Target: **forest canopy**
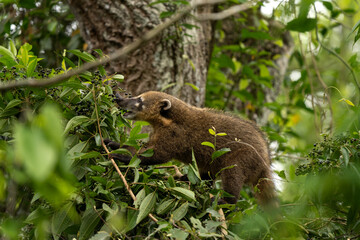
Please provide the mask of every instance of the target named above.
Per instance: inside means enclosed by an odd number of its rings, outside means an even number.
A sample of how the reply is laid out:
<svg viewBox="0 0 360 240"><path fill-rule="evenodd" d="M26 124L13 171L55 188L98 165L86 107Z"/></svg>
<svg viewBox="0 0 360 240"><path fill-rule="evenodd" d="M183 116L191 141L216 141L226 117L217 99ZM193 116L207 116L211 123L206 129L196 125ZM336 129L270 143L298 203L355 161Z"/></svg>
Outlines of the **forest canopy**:
<svg viewBox="0 0 360 240"><path fill-rule="evenodd" d="M360 6L356 0L246 1L236 0L203 2L194 0L130 1L104 1L2 0L0 4L0 237L6 239L283 239L360 239L360 85L359 72ZM255 121L267 135L270 147L279 204L278 208L267 211L261 208L254 197L256 186L244 186L237 204L217 204L226 193L222 190L220 181L211 182L200 178L194 153L188 166L175 160L164 165L142 166L139 157L122 148L112 151L104 144L104 139L110 139L139 150L146 144L148 123L124 119L113 98L117 90L132 95L149 90L168 92L193 105L218 109ZM132 155L129 165L116 162L107 155L111 153ZM209 134L214 136L214 155L227 154L216 148L216 129L209 129ZM177 177L187 173L188 181L182 181ZM151 156L153 151L145 151L142 156Z"/></svg>

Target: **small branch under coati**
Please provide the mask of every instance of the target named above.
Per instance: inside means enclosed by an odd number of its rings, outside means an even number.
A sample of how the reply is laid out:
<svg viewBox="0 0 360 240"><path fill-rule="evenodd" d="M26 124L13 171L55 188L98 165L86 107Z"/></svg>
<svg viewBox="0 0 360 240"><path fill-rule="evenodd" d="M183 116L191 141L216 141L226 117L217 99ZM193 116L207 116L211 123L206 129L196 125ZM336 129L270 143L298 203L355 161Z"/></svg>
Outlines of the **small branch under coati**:
<svg viewBox="0 0 360 240"><path fill-rule="evenodd" d="M134 202L135 200L136 202L136 197L133 193L124 176L120 170L116 163L112 157L110 157L110 160L115 168L118 174L123 182L125 187L129 193ZM99 133L101 140L102 145L108 155L110 156L110 153L106 145L102 136L102 134L100 124L99 116L97 108L95 92L93 90L93 97L95 105L95 110L97 122L97 125ZM154 222L158 222L158 221L150 212L148 215Z"/></svg>

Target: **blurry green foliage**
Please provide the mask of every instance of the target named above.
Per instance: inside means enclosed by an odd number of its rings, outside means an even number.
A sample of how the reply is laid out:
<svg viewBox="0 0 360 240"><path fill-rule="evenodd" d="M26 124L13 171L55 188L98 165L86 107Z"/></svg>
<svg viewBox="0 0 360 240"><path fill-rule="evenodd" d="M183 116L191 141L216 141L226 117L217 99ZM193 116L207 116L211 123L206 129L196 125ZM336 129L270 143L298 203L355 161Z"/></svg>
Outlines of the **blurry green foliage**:
<svg viewBox="0 0 360 240"><path fill-rule="evenodd" d="M129 166L120 166L137 199L133 201L102 147L98 123L103 137L140 149L147 135L140 132L144 122L129 122L123 119L113 101L112 82L124 80L122 74L108 74L102 66L93 71L85 72L62 83L46 88L21 88L0 94L0 233L10 239L111 239L115 238L216 239L221 237L221 217L217 211L217 200L224 194L217 181L214 188L206 181L200 179L194 157L192 166L179 166L183 173L188 173L189 182L178 181L172 177L173 171L154 167L139 168L139 159L135 156ZM360 117L357 90L349 70L342 61L349 65L357 77L360 69L356 49L359 37L359 23L353 22L358 12L353 2L306 1L289 1L279 6L273 14L280 19L285 18L286 27L293 32L296 48L290 59L290 67L276 101L264 103L267 90L271 89L274 79L269 70L279 56L266 49L261 51L253 45L243 45L243 41L258 41L259 45L270 42L281 47L282 42L270 34L267 21L259 18L256 26L247 26L242 15L237 22L244 22L240 41L231 45L215 44L208 75L206 105L234 111L245 116L265 108L271 111L264 128L276 149L276 156L287 168L276 171L281 187L279 192L280 208L271 212L264 212L258 208L250 189L244 187L237 205L225 204L221 206L225 213L229 239L355 239L359 237L360 221L359 136ZM79 50L81 42L73 16L63 1L8 1L1 3L0 49L0 79L1 83L32 77L38 80L60 74L85 62L96 60L93 55ZM216 138L222 134L210 129L215 141L203 144L214 149L214 158L219 154L227 154L225 149L216 150ZM326 10L313 16L315 3L321 3ZM251 60L243 62L229 53L235 53ZM337 54L337 58L322 47L319 41ZM224 33L218 23L217 34L222 38ZM236 101L243 103L244 108L234 108ZM313 146L320 137L320 133L329 133ZM160 17L170 17L173 13L168 11ZM159 221L155 222L148 217L149 212ZM127 153L126 149L118 149L116 153ZM216 196L213 203L210 198L209 192ZM177 4L186 4L186 1L171 1ZM101 56L101 50L94 51Z"/></svg>
<svg viewBox="0 0 360 240"><path fill-rule="evenodd" d="M83 41L82 39L74 17L65 1L43 0L7 0L5 1L0 1L0 43L4 44L12 40L17 48L27 42L31 43L34 52L36 56L47 59L40 65L50 67L55 67L60 65L61 57L61 51L64 49L75 49L82 48Z"/></svg>

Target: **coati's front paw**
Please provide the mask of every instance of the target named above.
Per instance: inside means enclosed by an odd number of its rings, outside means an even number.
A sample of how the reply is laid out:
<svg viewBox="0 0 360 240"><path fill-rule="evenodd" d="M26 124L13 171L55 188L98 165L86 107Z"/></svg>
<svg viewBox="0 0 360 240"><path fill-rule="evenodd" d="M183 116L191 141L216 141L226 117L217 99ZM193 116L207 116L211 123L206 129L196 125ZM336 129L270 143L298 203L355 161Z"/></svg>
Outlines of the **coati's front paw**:
<svg viewBox="0 0 360 240"><path fill-rule="evenodd" d="M120 148L120 144L109 139L104 139L104 142L106 146L111 148L113 150L119 149Z"/></svg>
<svg viewBox="0 0 360 240"><path fill-rule="evenodd" d="M119 161L125 164L129 164L131 160L132 157L131 157L127 155L125 155L113 153L114 154L109 154L109 158L111 158L117 161Z"/></svg>

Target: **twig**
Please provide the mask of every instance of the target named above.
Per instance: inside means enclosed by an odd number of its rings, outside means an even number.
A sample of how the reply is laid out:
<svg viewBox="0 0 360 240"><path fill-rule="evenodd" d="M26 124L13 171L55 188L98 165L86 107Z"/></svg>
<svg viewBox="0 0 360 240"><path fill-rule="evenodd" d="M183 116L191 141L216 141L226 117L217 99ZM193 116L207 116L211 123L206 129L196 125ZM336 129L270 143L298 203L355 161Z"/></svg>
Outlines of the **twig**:
<svg viewBox="0 0 360 240"><path fill-rule="evenodd" d="M110 158L110 160L115 168L122 181L123 182L125 187L133 200L134 201L136 201L136 197L132 191L124 176L117 165L113 158ZM97 108L95 91L94 88L92 91L94 100L96 117L97 119L97 125L102 145L108 155L109 157L110 155L110 153L103 139L100 124L99 117ZM158 222L158 221L150 212L148 215L154 222Z"/></svg>
<svg viewBox="0 0 360 240"><path fill-rule="evenodd" d="M223 11L216 13L209 13L203 14L196 16L196 19L200 21L215 20L221 20L229 17L239 12L247 10L255 6L256 4L256 2L248 1L250 2L248 2L238 5L233 6Z"/></svg>
<svg viewBox="0 0 360 240"><path fill-rule="evenodd" d="M333 55L341 61L344 65L350 72L352 76L356 86L357 86L359 93L360 91L360 85L358 80L353 69L351 67L342 57L333 50L324 45L320 39L318 33L318 28L316 24L315 27L315 31L316 39L319 43L322 48L323 48L328 52ZM317 19L317 12L314 4L315 14Z"/></svg>
<svg viewBox="0 0 360 240"><path fill-rule="evenodd" d="M136 197L133 193L126 180L124 176L117 165L113 158L110 158L111 161L117 172L124 184L131 197L134 201L136 201ZM100 124L98 112L97 107L95 92L96 91L92 90L94 100L96 117L97 119L97 125L101 141L103 147L108 155L110 155L110 152L107 147L103 140Z"/></svg>
<svg viewBox="0 0 360 240"><path fill-rule="evenodd" d="M109 55L100 58L95 61L87 62L80 67L71 70L67 72L53 77L48 79L41 79L41 80L32 78L19 81L12 81L5 84L0 84L0 91L4 91L9 90L14 88L25 87L44 87L59 83L65 81L71 77L79 74L90 69L103 65L117 59L125 58L128 54L137 49L157 36L164 30L173 24L178 21L186 15L192 10L200 6L205 5L212 5L226 1L224 0L198 0L181 10L176 14L160 25L144 34L142 37L127 45L117 50L113 53Z"/></svg>
<svg viewBox="0 0 360 240"><path fill-rule="evenodd" d="M179 178L183 176L183 175L180 171L178 167L176 165L172 165L170 166L159 166L155 167L156 169L169 168L174 168L175 172L175 175L174 176Z"/></svg>

